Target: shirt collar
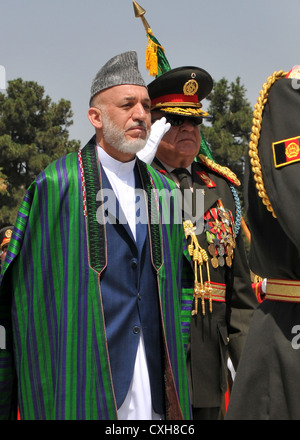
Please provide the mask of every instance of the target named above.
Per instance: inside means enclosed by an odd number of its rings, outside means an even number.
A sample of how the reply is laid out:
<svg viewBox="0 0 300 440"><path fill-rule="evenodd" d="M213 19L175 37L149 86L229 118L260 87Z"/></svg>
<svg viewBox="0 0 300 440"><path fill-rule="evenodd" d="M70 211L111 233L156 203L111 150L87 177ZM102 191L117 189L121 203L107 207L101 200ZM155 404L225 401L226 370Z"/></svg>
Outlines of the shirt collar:
<svg viewBox="0 0 300 440"><path fill-rule="evenodd" d="M172 173L175 168L170 166L166 164L160 160L160 161L165 168L169 173ZM191 173L191 169L192 167L190 164L189 166L185 168Z"/></svg>
<svg viewBox="0 0 300 440"><path fill-rule="evenodd" d="M135 157L132 161L126 162L121 162L113 158L109 155L98 145L97 146L98 156L101 163L104 169L107 169L112 172L121 179L126 178L131 174L133 173L134 167L136 162L136 158Z"/></svg>

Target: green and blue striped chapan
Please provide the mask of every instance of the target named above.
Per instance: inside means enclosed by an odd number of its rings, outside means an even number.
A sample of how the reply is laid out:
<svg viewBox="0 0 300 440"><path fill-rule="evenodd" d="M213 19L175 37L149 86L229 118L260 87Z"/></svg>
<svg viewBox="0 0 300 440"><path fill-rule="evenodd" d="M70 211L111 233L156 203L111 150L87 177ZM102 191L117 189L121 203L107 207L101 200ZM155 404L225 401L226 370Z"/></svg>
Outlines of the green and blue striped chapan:
<svg viewBox="0 0 300 440"><path fill-rule="evenodd" d="M105 258L106 235L104 225L98 225L98 231L93 234L91 217L95 215L97 207L95 201L90 199L85 190L100 182L95 145L93 140L82 150L67 155L49 165L29 187L19 210L1 276L0 297L0 324L6 328L6 349L0 351L0 419L16 418L18 406L22 420L107 420L118 418L110 372L100 287L100 277ZM155 228L150 226L153 252L157 263L157 272L166 354L165 358L169 384L174 385L174 396L184 419L190 419L190 406L187 380L185 347L189 336L189 321L191 314L192 294L181 298L181 283L183 232L181 224L164 224L160 222ZM168 187L172 184L151 168L139 162L147 191ZM160 217L166 214L161 201L158 208ZM172 402L169 402L167 417L172 418Z"/></svg>

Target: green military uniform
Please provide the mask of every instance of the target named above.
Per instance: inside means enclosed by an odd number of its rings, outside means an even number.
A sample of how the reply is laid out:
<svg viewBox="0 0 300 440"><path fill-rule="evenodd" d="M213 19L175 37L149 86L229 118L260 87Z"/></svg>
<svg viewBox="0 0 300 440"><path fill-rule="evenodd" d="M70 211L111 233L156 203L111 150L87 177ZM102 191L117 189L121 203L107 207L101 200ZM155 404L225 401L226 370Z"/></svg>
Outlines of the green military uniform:
<svg viewBox="0 0 300 440"><path fill-rule="evenodd" d="M300 307L300 229L297 209L300 195L299 175L300 171L300 151L299 147L300 127L300 104L299 83L300 74L299 66L286 77L286 71L274 72L267 80L259 96L255 112L249 152L251 159L248 164L249 177L245 182L248 219L251 232L251 243L249 261L251 269L264 279L264 299L255 312L234 384L227 415L228 419L300 420L300 392L299 369L300 362L299 339Z"/></svg>
<svg viewBox="0 0 300 440"><path fill-rule="evenodd" d="M208 256L209 272L213 291L212 310L209 310L209 299L205 299L205 315L201 306L201 297L198 301L198 313L191 317L191 339L188 352L188 363L193 409L211 408L200 412L205 412L218 414L227 388L227 359L229 354L236 369L240 357L256 302L250 282L249 271L245 254L242 235L240 230L235 238L234 230L238 228L239 219L237 215L235 202L232 190L233 183L227 178L220 174L220 170L227 172L227 169L218 167L219 171L210 169L199 157L192 165L192 177L195 188L204 190L205 230L197 237L201 248L205 250ZM212 224L215 220L213 214L220 223L221 231L225 230L222 220L222 205L229 214L229 222L232 233L225 235L225 242L233 238L235 246L220 251L220 246L212 244L210 238L214 235L215 243L222 240L222 233L216 235ZM173 178L156 158L152 166L164 173L166 177ZM192 287L195 279L188 277L185 281L185 287ZM202 268L204 281L208 281L207 267L205 263Z"/></svg>
<svg viewBox="0 0 300 440"><path fill-rule="evenodd" d="M252 286L240 228L241 216L239 200L235 188L240 183L235 175L228 168L218 165L206 155L200 154L191 165L191 178L194 196L199 191L204 191L204 228L197 228L195 234L188 215L183 219L190 252L195 270L185 279L185 289L194 289L194 307L191 324L191 336L188 354L188 367L194 419L218 419L227 387L227 363L229 354L235 369L237 367L253 312L258 304ZM201 123L202 118L210 115L202 110L200 101L210 93L213 83L209 74L203 69L191 66L174 69L162 74L148 85L149 94L152 101L152 108L157 119L157 112L161 112L171 125L179 126L185 123L187 119L193 125ZM176 180L171 166L159 161L159 149L152 166L169 178ZM164 153L167 157L168 145L172 142L173 134L164 143ZM182 150L184 142L180 142Z"/></svg>

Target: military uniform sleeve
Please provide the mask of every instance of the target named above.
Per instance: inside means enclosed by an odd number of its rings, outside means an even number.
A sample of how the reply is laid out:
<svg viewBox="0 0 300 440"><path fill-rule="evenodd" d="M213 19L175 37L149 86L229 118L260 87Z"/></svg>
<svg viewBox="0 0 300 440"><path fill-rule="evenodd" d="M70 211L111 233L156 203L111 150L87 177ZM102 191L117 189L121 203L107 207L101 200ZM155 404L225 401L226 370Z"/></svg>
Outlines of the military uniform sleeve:
<svg viewBox="0 0 300 440"><path fill-rule="evenodd" d="M230 278L227 283L227 308L229 335L229 354L235 369L236 369L238 364L250 323L254 311L258 304L257 299L253 290L252 287L249 268L245 251L242 232L240 231L236 239L235 257L234 257L232 270L228 275Z"/></svg>
<svg viewBox="0 0 300 440"><path fill-rule="evenodd" d="M259 152L263 179L265 183L266 190L278 221L282 229L294 244L300 254L300 232L298 216L293 213L293 208L298 206L300 195L299 175L300 171L300 161L299 144L300 134L297 127L297 116L299 112L299 88L293 87L292 80L288 78L284 78L274 84L271 89L264 111L261 129Z"/></svg>

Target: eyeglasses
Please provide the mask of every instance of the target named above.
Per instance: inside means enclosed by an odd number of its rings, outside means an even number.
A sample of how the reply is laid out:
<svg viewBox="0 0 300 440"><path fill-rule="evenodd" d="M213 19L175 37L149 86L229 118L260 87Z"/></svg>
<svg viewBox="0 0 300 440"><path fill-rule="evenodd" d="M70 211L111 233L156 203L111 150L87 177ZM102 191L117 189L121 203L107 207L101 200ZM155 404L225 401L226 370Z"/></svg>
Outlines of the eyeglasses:
<svg viewBox="0 0 300 440"><path fill-rule="evenodd" d="M177 127L182 125L187 121L194 126L197 126L201 124L202 122L202 118L197 117L197 118L185 116L177 115L164 114L163 116L166 118L166 122L168 122L172 125L171 126ZM156 119L152 120L152 123L156 121L157 119L161 119L159 118L154 118Z"/></svg>

